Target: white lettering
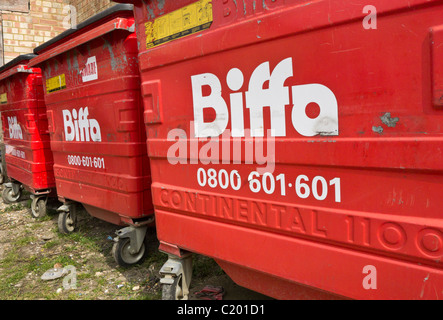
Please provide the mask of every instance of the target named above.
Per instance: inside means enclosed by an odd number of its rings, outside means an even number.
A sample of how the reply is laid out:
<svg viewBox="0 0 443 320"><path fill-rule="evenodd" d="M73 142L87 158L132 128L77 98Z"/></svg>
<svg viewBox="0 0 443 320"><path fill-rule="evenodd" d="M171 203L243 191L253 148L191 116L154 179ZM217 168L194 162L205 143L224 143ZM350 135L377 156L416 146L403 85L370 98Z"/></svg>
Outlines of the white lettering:
<svg viewBox="0 0 443 320"><path fill-rule="evenodd" d="M63 115L64 129L65 137L66 141L91 141L97 142L101 141L101 135L100 126L97 120L93 119L88 119L89 114L88 107L78 109L78 114L76 109L73 109L72 112L68 110L62 110Z"/></svg>
<svg viewBox="0 0 443 320"><path fill-rule="evenodd" d="M220 135L226 128L228 123L229 117L227 106L221 95L221 84L218 78L214 74L207 73L203 74L197 75L191 77L194 106L194 119L195 137L215 137ZM204 115L203 110L206 108L210 108L214 109L216 116L212 122L204 122ZM212 92L207 96L203 96L203 87L208 85Z"/></svg>
<svg viewBox="0 0 443 320"><path fill-rule="evenodd" d="M94 56L88 58L86 64L84 68L81 72L82 76L82 82L86 82L99 79L98 78L98 72L97 68L96 57Z"/></svg>
<svg viewBox="0 0 443 320"><path fill-rule="evenodd" d="M270 75L269 62L266 62L260 65L254 70L249 83L249 90L246 94L246 107L250 109L250 114L251 136L264 137L263 107L270 106L270 113L271 127L274 131L275 136L286 136L285 111L285 107L289 102L289 89L283 85L286 79L292 76L292 58L287 58L279 63ZM263 89L263 86L266 81L269 81L269 89Z"/></svg>
<svg viewBox="0 0 443 320"><path fill-rule="evenodd" d="M230 117L231 121L231 137L244 137L246 133L244 119L244 108L249 109L250 137L263 137L265 132L264 115L264 107L269 107L271 132L273 137L282 137L287 135L285 108L293 105L291 117L293 127L300 135L309 137L318 135L327 136L338 135L338 105L334 93L327 87L321 84L309 84L292 86L291 90L292 96L292 105L290 99L290 87L283 85L287 79L293 76L292 58L287 58L277 63L271 74L269 62L265 62L256 67L252 72L244 100L242 92L238 92L244 84L244 76L242 71L237 68L230 69L226 77L226 83L229 89L235 92L229 94L230 112L229 116L228 106L222 95L222 86L218 76L208 73L191 76L194 114L194 137L217 137L226 130ZM320 112L314 119L306 115L306 107L311 104L317 104ZM215 119L211 121L205 121L204 110L209 108L215 110Z"/></svg>
<svg viewBox="0 0 443 320"><path fill-rule="evenodd" d="M10 138L17 139L23 139L23 134L20 126L17 121L17 117L15 116L9 117L8 115L7 120L8 118L9 134Z"/></svg>

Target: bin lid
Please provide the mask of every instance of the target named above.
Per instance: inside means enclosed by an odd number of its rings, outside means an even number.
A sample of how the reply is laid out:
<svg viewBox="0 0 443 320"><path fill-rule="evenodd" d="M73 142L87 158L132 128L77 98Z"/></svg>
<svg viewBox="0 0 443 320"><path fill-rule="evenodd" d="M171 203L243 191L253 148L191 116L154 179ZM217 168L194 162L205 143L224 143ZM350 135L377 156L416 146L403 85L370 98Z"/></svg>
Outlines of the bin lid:
<svg viewBox="0 0 443 320"><path fill-rule="evenodd" d="M58 42L63 40L67 40L68 37L78 32L82 29L89 27L105 19L109 19L113 17L117 13L127 12L133 14L133 4L117 4L97 14L77 25L77 28L70 28L63 32L46 42L39 46L34 49L34 54L39 54L43 51L51 47Z"/></svg>
<svg viewBox="0 0 443 320"><path fill-rule="evenodd" d="M26 54L20 55L7 63L0 67L0 73L2 73L7 70L23 62L26 62L32 59L37 56L35 54L29 53L30 54Z"/></svg>

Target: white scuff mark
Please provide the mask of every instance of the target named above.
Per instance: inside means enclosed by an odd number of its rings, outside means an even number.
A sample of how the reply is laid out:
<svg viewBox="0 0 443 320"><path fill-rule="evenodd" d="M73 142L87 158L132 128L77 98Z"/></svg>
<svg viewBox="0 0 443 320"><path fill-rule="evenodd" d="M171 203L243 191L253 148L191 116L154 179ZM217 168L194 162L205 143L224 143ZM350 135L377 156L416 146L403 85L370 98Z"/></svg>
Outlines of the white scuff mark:
<svg viewBox="0 0 443 320"><path fill-rule="evenodd" d="M373 132L381 134L382 132L383 134L383 127L379 126L373 126L372 129Z"/></svg>
<svg viewBox="0 0 443 320"><path fill-rule="evenodd" d="M332 51L331 54L340 53L349 52L356 51L361 49L361 47L356 47L358 48L348 49L340 50L336 51Z"/></svg>
<svg viewBox="0 0 443 320"><path fill-rule="evenodd" d="M430 276L429 272L428 275L424 278L423 283L422 289L420 294L420 298L423 298L424 294L425 284L426 286L426 281L428 281Z"/></svg>
<svg viewBox="0 0 443 320"><path fill-rule="evenodd" d="M419 35L414 32L403 24L401 24L401 26L411 33L415 35L417 37L419 37Z"/></svg>

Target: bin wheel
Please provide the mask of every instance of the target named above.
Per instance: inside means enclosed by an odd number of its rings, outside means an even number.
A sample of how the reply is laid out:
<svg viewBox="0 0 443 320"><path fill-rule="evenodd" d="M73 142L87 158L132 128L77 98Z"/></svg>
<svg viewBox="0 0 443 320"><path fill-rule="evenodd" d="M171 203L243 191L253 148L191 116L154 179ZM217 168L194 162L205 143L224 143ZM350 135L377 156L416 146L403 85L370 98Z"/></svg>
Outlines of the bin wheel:
<svg viewBox="0 0 443 320"><path fill-rule="evenodd" d="M133 254L129 251L130 247L130 238L119 238L117 242L114 243L112 250L113 257L117 264L122 267L129 267L133 265L142 263L145 260L147 251L146 248L145 243L142 244L140 249L138 253Z"/></svg>
<svg viewBox="0 0 443 320"><path fill-rule="evenodd" d="M2 194L3 201L7 204L9 204L15 202L19 199L21 195L21 191L19 191L15 196L11 187L6 187L8 188L3 189Z"/></svg>
<svg viewBox="0 0 443 320"><path fill-rule="evenodd" d="M64 211L59 213L58 220L58 228L60 233L65 234L71 233L74 231L75 227L75 221L72 217L71 213L69 212L64 212Z"/></svg>
<svg viewBox="0 0 443 320"><path fill-rule="evenodd" d="M180 276L174 277L174 282L171 284L163 284L162 287L162 300L179 300L183 299L182 280L182 275L178 275Z"/></svg>
<svg viewBox="0 0 443 320"><path fill-rule="evenodd" d="M46 199L41 197L39 198L34 198L31 204L31 211L32 217L36 218L40 218L44 217L47 213Z"/></svg>

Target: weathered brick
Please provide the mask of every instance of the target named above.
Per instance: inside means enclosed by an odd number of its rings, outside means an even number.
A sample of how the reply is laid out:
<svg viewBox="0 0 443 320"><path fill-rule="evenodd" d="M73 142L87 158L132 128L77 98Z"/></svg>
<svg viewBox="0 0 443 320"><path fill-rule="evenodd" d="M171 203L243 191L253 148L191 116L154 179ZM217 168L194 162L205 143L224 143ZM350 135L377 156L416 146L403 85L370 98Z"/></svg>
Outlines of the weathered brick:
<svg viewBox="0 0 443 320"><path fill-rule="evenodd" d="M11 21L3 20L3 26L4 28L9 27L13 27L13 22Z"/></svg>
<svg viewBox="0 0 443 320"><path fill-rule="evenodd" d="M20 41L19 44L20 46L29 48L33 48L33 45L34 43L30 41Z"/></svg>
<svg viewBox="0 0 443 320"><path fill-rule="evenodd" d="M18 42L14 40L4 40L5 47L6 46L14 46L18 44Z"/></svg>
<svg viewBox="0 0 443 320"><path fill-rule="evenodd" d="M50 31L51 29L51 27L46 25L34 25L34 29L37 30L46 31Z"/></svg>
<svg viewBox="0 0 443 320"><path fill-rule="evenodd" d="M31 48L23 47L15 46L13 51L21 54L26 53L32 53L32 49Z"/></svg>

